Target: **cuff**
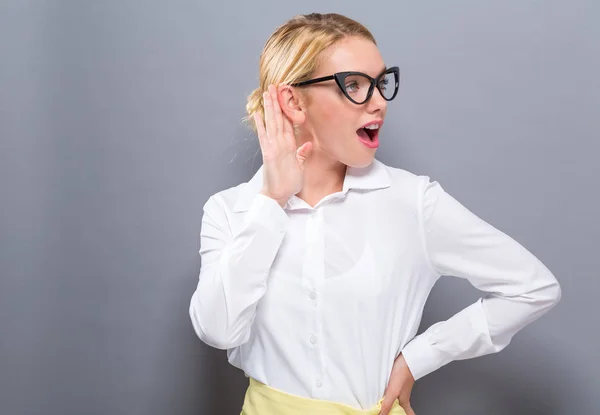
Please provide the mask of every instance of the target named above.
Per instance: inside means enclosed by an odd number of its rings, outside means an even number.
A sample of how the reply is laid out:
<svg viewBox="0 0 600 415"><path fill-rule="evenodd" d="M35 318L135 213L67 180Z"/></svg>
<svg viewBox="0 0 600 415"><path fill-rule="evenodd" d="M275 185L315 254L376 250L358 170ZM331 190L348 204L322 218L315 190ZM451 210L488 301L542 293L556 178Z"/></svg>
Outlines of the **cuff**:
<svg viewBox="0 0 600 415"><path fill-rule="evenodd" d="M401 353L404 357L405 361L413 376L415 381L436 370L440 366L438 362L439 358L436 351L430 343L426 335L421 335L412 339L404 348Z"/></svg>
<svg viewBox="0 0 600 415"><path fill-rule="evenodd" d="M245 220L258 223L273 232L280 233L284 233L287 229L289 222L289 218L283 208L273 199L260 193L257 193L248 211Z"/></svg>

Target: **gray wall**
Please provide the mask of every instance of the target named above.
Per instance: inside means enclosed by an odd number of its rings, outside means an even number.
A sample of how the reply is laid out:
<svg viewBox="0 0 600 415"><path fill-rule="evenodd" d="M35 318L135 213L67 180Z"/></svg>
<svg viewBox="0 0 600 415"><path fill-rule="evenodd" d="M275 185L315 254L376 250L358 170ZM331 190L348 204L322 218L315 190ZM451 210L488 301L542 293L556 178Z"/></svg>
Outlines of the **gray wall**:
<svg viewBox="0 0 600 415"><path fill-rule="evenodd" d="M276 26L296 13L339 11L361 21L374 32L387 63L402 67L401 93L390 106L378 158L386 163L435 178L469 208L525 245L555 273L563 288L563 299L556 308L515 337L510 347L498 354L450 364L420 380L412 393L417 414L600 414L599 322L600 254L598 135L600 102L599 3L592 1L414 1L342 2L306 0L299 6L289 2L257 0L239 3L190 1L0 1L0 267L0 413L5 414L238 414L247 382L241 372L227 365L225 352L208 348L195 337L188 315L189 299L196 285L199 268L199 234L203 202L214 192L247 180L262 163L256 138L241 124L246 96L256 85L258 57L265 39ZM478 292L462 281L448 277L437 284L427 304L421 330L474 301Z"/></svg>

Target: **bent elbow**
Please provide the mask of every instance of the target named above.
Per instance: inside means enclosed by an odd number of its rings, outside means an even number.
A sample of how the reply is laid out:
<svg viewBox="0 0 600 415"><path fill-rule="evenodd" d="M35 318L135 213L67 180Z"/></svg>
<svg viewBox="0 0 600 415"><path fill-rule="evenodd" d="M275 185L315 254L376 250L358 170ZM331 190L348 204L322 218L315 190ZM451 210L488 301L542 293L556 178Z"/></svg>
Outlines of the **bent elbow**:
<svg viewBox="0 0 600 415"><path fill-rule="evenodd" d="M552 273L548 272L544 280L544 284L538 288L536 298L537 296L537 301L543 312L548 311L552 308L561 300L562 296L562 292L561 285Z"/></svg>
<svg viewBox="0 0 600 415"><path fill-rule="evenodd" d="M553 307L561 300L562 296L562 289L560 284L555 278L554 281L550 286L548 289L548 298L550 306L551 307Z"/></svg>
<svg viewBox="0 0 600 415"><path fill-rule="evenodd" d="M195 293L190 303L189 312L190 318L195 332L201 341L208 345L217 349L224 350L230 349L238 346L247 341L248 337L245 332L237 332L229 327L225 321L214 313L209 313L195 300Z"/></svg>

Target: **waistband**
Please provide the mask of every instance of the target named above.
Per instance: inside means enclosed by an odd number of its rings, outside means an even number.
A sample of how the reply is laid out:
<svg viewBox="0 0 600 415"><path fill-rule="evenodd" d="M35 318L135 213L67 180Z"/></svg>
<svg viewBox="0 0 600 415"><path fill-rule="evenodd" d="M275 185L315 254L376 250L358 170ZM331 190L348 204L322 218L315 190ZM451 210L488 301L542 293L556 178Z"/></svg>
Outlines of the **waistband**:
<svg viewBox="0 0 600 415"><path fill-rule="evenodd" d="M323 400L307 398L287 393L264 384L250 377L249 380L249 386L246 392L241 414L240 415L351 415L378 415L381 409L381 405L383 398L372 408L365 410L357 409L345 404ZM406 415L406 413L399 404L397 399L395 400L389 415Z"/></svg>

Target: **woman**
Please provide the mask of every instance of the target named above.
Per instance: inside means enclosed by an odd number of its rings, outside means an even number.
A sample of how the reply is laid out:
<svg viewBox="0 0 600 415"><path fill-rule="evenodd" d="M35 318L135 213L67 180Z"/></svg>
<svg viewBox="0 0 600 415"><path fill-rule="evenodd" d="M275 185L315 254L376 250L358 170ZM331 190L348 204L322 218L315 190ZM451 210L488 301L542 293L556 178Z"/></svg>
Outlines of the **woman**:
<svg viewBox="0 0 600 415"><path fill-rule="evenodd" d="M248 98L247 111L260 142L264 164L249 182L213 194L204 206L200 251L202 262L198 285L191 299L190 315L196 333L207 345L228 350L228 362L243 370L250 379L242 410L243 415L359 414L414 414L409 402L413 382L452 361L485 355L505 349L515 333L553 307L560 300L561 290L556 278L538 259L513 239L479 218L444 191L438 181L385 165L374 158L388 103L397 95L399 70L385 65L372 34L362 25L339 14L312 14L294 17L274 31L265 46L260 59L260 87ZM415 338L426 299L441 274L462 277L487 294L446 321L437 323Z"/></svg>

